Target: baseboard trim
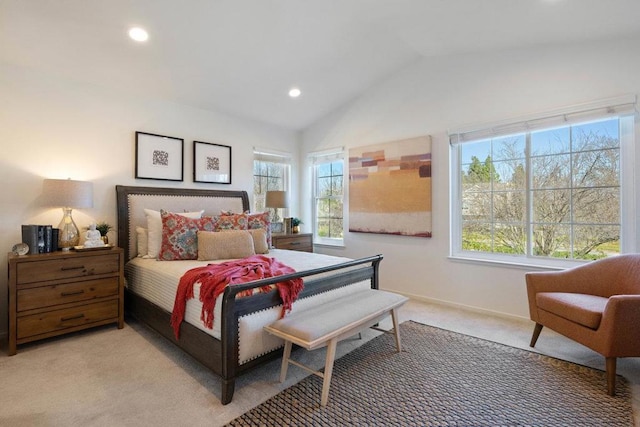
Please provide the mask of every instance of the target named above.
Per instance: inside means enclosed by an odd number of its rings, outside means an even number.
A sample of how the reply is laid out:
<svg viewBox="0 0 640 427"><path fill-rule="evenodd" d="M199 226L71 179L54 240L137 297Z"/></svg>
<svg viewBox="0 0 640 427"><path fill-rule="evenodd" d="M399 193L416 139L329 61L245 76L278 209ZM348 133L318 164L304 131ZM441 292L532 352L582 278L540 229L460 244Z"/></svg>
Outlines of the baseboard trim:
<svg viewBox="0 0 640 427"><path fill-rule="evenodd" d="M406 296L412 300L455 308L477 313L513 320L530 322L530 318L482 308L479 307L462 304L445 300L417 295L393 289L383 289Z"/></svg>

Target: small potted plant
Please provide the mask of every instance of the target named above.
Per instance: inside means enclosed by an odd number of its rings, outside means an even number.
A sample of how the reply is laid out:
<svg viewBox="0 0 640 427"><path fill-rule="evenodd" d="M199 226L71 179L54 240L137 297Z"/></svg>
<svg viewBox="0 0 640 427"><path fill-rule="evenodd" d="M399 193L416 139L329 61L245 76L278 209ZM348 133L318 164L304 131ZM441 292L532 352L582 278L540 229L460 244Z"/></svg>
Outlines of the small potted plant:
<svg viewBox="0 0 640 427"><path fill-rule="evenodd" d="M291 219L292 233L299 233L300 229L300 226L303 222L298 218L294 217Z"/></svg>
<svg viewBox="0 0 640 427"><path fill-rule="evenodd" d="M105 244L108 244L108 238L107 234L109 231L113 229L113 227L107 223L103 221L96 224L96 229L100 232L102 239Z"/></svg>

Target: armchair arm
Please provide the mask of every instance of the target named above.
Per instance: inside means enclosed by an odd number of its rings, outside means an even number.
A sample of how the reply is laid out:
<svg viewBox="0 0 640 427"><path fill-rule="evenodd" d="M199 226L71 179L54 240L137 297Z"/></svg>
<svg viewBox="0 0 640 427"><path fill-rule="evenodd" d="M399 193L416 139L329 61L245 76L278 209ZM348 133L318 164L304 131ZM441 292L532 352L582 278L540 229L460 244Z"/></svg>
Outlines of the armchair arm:
<svg viewBox="0 0 640 427"><path fill-rule="evenodd" d="M531 272L526 273L525 277L528 291L533 291L534 293L545 292L578 292L578 288L571 274L567 274L573 270L565 270L561 271L553 271Z"/></svg>
<svg viewBox="0 0 640 427"><path fill-rule="evenodd" d="M603 347L602 354L606 357L615 357L640 356L640 295L617 295L610 297L604 311L602 321L598 333L603 339L602 343Z"/></svg>
<svg viewBox="0 0 640 427"><path fill-rule="evenodd" d="M538 315L536 297L536 293L547 292L554 292L585 293L585 281L575 274L576 269L568 269L570 270L556 271L530 272L525 274L530 317L534 321L538 322Z"/></svg>

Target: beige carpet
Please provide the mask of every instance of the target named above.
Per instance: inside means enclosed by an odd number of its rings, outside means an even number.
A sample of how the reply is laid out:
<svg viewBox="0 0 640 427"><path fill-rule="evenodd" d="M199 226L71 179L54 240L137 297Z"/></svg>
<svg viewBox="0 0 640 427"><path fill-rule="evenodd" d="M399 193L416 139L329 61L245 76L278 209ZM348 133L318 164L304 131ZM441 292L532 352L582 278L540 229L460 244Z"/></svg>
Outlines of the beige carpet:
<svg viewBox="0 0 640 427"><path fill-rule="evenodd" d="M276 360L265 367L255 370L237 381L236 390L232 404L222 406L220 402L220 382L218 378L164 339L136 322L129 319L121 331L111 325L67 336L19 346L17 355L7 358L5 350L0 355L0 426L220 426L235 418L254 406L303 378L307 373L293 371L285 384L278 383L280 361ZM379 333L367 330L364 340L346 340L337 350L343 355ZM318 367L323 366L323 354L297 351L311 365Z"/></svg>
<svg viewBox="0 0 640 427"><path fill-rule="evenodd" d="M285 384L278 383L279 360L242 378L238 383L233 402L223 407L219 401L219 380L156 334L128 319L123 331L109 326L60 338L20 346L16 356L6 357L6 339L0 342L0 426L50 426L54 425L111 426L167 426L188 424L192 426L222 426L307 376L304 370L291 367ZM412 320L526 349L534 326L530 321L502 317L431 303L411 300L400 311L401 321ZM595 353L545 328L535 348L542 353L604 370L604 360ZM618 371L633 383L636 418L640 420L639 406L640 358L619 359ZM368 330L364 340L351 340L339 344L338 353L343 355L379 333ZM296 353L316 368L323 365L324 351ZM389 320L382 323L385 328L391 327Z"/></svg>
<svg viewBox="0 0 640 427"><path fill-rule="evenodd" d="M319 403L323 380L312 375L233 421L229 426L285 425L294 426L457 426L574 426L612 427L633 426L630 387L624 378L618 376L617 397L605 394L606 374L601 371L473 337L413 322L405 322L400 327L404 347L401 353L396 352L394 337L390 333L376 338L336 361L328 405L322 408Z"/></svg>

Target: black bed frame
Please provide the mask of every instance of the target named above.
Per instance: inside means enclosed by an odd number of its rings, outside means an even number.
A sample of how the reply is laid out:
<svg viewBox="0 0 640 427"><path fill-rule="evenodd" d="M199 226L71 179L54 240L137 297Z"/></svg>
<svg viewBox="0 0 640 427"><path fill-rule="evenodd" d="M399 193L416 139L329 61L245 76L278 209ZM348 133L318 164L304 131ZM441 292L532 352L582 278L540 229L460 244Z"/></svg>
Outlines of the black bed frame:
<svg viewBox="0 0 640 427"><path fill-rule="evenodd" d="M370 279L372 289L378 289L379 265L383 255L376 255L326 267L303 271L292 274L227 287L222 297L221 340L217 339L190 324L183 322L180 331L180 339L176 339L170 323L171 313L130 292L125 292L125 311L156 331L218 375L222 379L221 402L226 405L231 402L234 393L236 377L281 355L283 349L278 349L243 364L239 364L238 319L245 315L282 304L277 292L258 293L249 298L236 298L237 294L245 290L264 286L295 278L304 278L304 289L297 298L302 298ZM116 186L118 219L118 244L125 249L125 254L129 254L129 213L128 196L134 194L145 194L174 196L231 197L241 197L244 210L249 210L248 194L242 191L209 190L145 187Z"/></svg>

